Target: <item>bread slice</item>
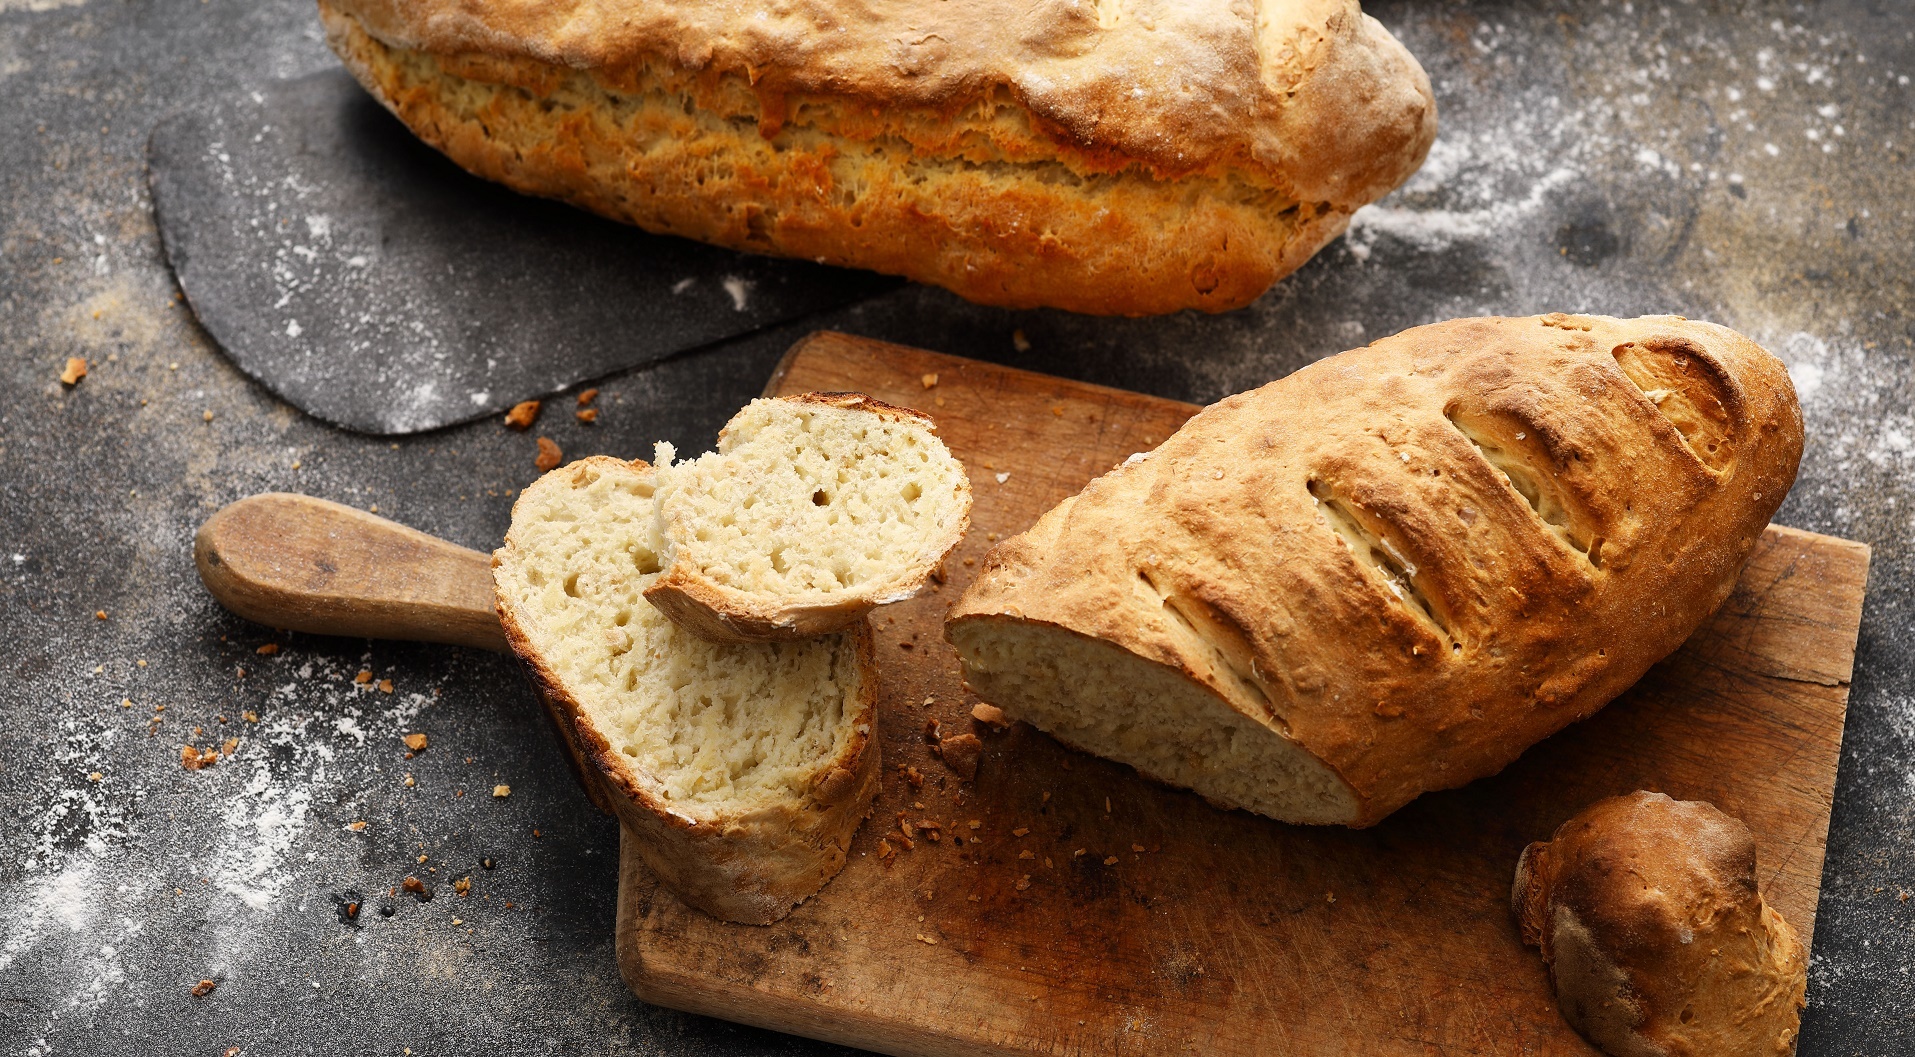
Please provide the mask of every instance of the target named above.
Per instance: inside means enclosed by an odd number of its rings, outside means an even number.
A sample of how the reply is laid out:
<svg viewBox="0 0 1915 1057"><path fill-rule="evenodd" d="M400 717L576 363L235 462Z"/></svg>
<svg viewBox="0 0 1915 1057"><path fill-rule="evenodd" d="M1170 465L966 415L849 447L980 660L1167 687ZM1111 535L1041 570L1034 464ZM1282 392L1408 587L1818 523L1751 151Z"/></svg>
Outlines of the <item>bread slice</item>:
<svg viewBox="0 0 1915 1057"><path fill-rule="evenodd" d="M905 600L920 592L967 528L971 497L967 476L923 414L852 393L813 393L752 401L720 433L718 451L675 465L670 445L658 446L658 512L666 569L644 592L646 598L685 629L714 641L788 640L824 634L852 624L877 605Z"/></svg>
<svg viewBox="0 0 1915 1057"><path fill-rule="evenodd" d="M870 629L862 621L837 634L801 642L723 645L687 634L641 598L661 567L652 470L644 463L595 456L555 470L525 489L514 507L511 527L493 562L498 611L511 647L524 663L598 792L634 837L646 864L685 902L726 920L769 924L816 891L841 869L853 833L869 811L880 781L879 746L874 736L876 681Z"/></svg>
<svg viewBox="0 0 1915 1057"><path fill-rule="evenodd" d="M1751 341L1722 327L1670 317L1555 316L1460 320L1419 328L1325 360L1200 412L1155 451L1129 460L994 549L945 624L970 687L986 701L1067 741L1223 803L1295 822L1371 825L1419 795L1496 773L1536 741L1598 710L1676 648L1728 597L1751 550L1792 483L1803 445L1800 414L1784 365Z"/></svg>

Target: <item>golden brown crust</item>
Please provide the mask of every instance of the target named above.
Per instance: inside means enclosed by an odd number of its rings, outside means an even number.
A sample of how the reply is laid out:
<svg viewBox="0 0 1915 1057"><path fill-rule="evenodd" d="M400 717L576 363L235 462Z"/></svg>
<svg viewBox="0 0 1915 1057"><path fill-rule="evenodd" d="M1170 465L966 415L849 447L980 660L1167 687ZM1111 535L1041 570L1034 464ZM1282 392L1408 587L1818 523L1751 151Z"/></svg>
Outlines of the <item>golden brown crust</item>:
<svg viewBox="0 0 1915 1057"><path fill-rule="evenodd" d="M1213 689L1241 713L1321 758L1353 788L1363 808L1354 825L1371 825L1419 794L1496 773L1534 742L1601 707L1674 649L1726 598L1757 538L1792 483L1801 449L1800 415L1783 365L1729 329L1673 318L1552 317L1465 319L1413 329L1206 408L1149 457L1116 469L996 548L946 624L1007 619L1047 622L1116 644ZM1678 393L1659 392L1667 417L1618 360L1657 363L1680 375ZM1484 452L1515 462L1537 496L1528 500Z"/></svg>
<svg viewBox="0 0 1915 1057"><path fill-rule="evenodd" d="M634 839L643 860L664 885L688 904L722 919L751 924L775 923L825 884L842 868L853 834L871 809L881 776L880 751L875 735L877 692L875 649L870 625L861 622L848 630L861 677L855 700L847 702L855 731L838 758L820 769L820 778L802 801L742 814L702 820L680 814L654 796L613 748L530 639L504 592L499 592L497 610L512 652L521 659L538 695L559 724L567 746L587 778L587 791L597 805L611 810ZM597 463L649 472L648 463L595 456L553 471L561 475ZM495 569L512 545L511 535L494 558Z"/></svg>
<svg viewBox="0 0 1915 1057"><path fill-rule="evenodd" d="M1420 165L1435 135L1434 105L1423 70L1354 0L1270 0L1255 6L1212 0L1038 6L1005 0L960 4L810 0L746 19L721 3L647 4L632 0L321 0L329 42L359 79L422 137L477 174L645 227L742 249L864 267L939 284L984 303L1136 315L1193 308L1215 311L1244 305L1342 231L1351 212L1399 184Z"/></svg>
<svg viewBox="0 0 1915 1057"><path fill-rule="evenodd" d="M943 549L912 578L873 585L855 594L823 605L767 596L722 584L685 562L675 561L645 590L644 597L680 627L710 641L732 643L763 641L793 641L836 632L860 620L878 606L907 600L922 592L943 560L960 544L969 526L967 480L965 496L966 512L950 530ZM855 392L809 392L776 399L918 421L933 433L937 430L930 415ZM719 435L719 450L726 451L729 425Z"/></svg>
<svg viewBox="0 0 1915 1057"><path fill-rule="evenodd" d="M1794 1052L1806 982L1806 953L1789 924L1764 902L1757 888L1755 843L1746 826L1705 802L1678 802L1662 794L1639 791L1594 804L1559 827L1551 841L1528 845L1519 864L1511 902L1525 941L1540 948L1566 1020L1594 1044L1617 1057L1780 1057Z"/></svg>

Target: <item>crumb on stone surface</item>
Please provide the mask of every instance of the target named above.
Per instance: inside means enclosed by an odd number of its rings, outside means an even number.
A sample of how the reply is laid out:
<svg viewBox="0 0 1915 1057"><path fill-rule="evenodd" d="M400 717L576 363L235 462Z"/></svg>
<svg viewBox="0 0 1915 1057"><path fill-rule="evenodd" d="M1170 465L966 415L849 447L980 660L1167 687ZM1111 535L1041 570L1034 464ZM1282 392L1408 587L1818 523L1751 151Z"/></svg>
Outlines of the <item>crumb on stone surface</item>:
<svg viewBox="0 0 1915 1057"><path fill-rule="evenodd" d="M60 376L60 382L69 387L75 386L88 375L88 365L86 359L79 357L69 357Z"/></svg>
<svg viewBox="0 0 1915 1057"><path fill-rule="evenodd" d="M505 784L498 784L493 787L492 795L496 798L503 798L508 797L511 793L511 789L509 785Z"/></svg>
<svg viewBox="0 0 1915 1057"><path fill-rule="evenodd" d="M540 400L526 400L513 406L504 416L504 424L511 428L522 431L528 429L538 418L542 405Z"/></svg>
<svg viewBox="0 0 1915 1057"><path fill-rule="evenodd" d="M542 472L549 472L559 466L563 460L562 449L548 437L540 436L536 440L538 450L535 460L535 467Z"/></svg>
<svg viewBox="0 0 1915 1057"><path fill-rule="evenodd" d="M596 422L599 412L597 408L583 408L575 412L575 419L582 424L592 424Z"/></svg>
<svg viewBox="0 0 1915 1057"><path fill-rule="evenodd" d="M213 765L218 762L220 755L219 750L208 750L203 753L197 748L189 744L182 746L180 756L182 766L186 769L196 771Z"/></svg>
<svg viewBox="0 0 1915 1057"><path fill-rule="evenodd" d="M429 740L426 734L419 732L404 734L402 741L408 749L414 752L422 751L428 746Z"/></svg>
<svg viewBox="0 0 1915 1057"><path fill-rule="evenodd" d="M203 978L191 988L191 994L195 997L204 997L212 993L218 986L216 979Z"/></svg>

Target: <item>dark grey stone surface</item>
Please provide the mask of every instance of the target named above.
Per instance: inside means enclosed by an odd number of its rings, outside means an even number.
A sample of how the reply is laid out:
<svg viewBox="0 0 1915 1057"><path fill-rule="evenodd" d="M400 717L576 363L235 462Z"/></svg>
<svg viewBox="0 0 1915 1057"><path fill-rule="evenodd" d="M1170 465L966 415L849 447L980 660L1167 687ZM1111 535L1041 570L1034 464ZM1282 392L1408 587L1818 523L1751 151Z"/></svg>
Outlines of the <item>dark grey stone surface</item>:
<svg viewBox="0 0 1915 1057"><path fill-rule="evenodd" d="M525 197L466 173L417 139L338 66L171 115L156 128L149 148L150 186L166 258L199 323L240 369L301 410L337 425L379 434L417 433L493 414L527 399L898 287L897 279L734 252L614 223L555 202Z"/></svg>
<svg viewBox="0 0 1915 1057"><path fill-rule="evenodd" d="M0 372L11 395L0 415L0 816L0 1053L396 1053L571 1052L727 1054L823 1052L830 1048L645 1007L625 994L612 960L614 828L586 805L514 668L502 659L433 647L281 637L222 613L198 587L187 547L195 526L222 503L262 489L298 490L364 506L460 543L489 549L504 531L512 492L534 478L532 439L487 420L393 442L332 429L283 405L223 359L180 302L161 255L143 172L145 138L162 115L213 106L332 64L303 2L0 0ZM1875 550L1812 965L1804 1055L1909 1053L1915 892L1915 387L1911 276L1915 274L1915 17L1900 1L1671 3L1499 0L1440 5L1394 0L1370 8L1421 56L1436 82L1445 130L1426 170L1296 276L1239 314L1129 322L986 310L916 287L833 313L815 323L1192 400L1210 400L1404 326L1461 314L1558 310L1673 311L1735 325L1787 359L1803 399L1809 450L1781 522L1870 542ZM581 427L556 405L539 425L570 454L643 454L655 438L698 449L749 395L806 321L604 380L600 423ZM240 738L235 756L199 773L180 769L179 748ZM94 373L71 392L55 381L67 355L91 359ZM385 894L410 872L436 888L430 903ZM425 730L432 746L408 761L398 738ZM351 682L360 669L393 682L392 694ZM349 924L336 907L357 893L368 908ZM220 981L209 997L187 994L202 976Z"/></svg>

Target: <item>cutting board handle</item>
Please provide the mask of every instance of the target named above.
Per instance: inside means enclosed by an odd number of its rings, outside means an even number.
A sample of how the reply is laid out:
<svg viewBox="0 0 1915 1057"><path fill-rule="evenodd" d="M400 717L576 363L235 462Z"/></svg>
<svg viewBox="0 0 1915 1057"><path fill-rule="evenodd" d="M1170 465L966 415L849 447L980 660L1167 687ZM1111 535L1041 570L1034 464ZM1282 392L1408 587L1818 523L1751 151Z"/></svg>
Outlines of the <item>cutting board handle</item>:
<svg viewBox="0 0 1915 1057"><path fill-rule="evenodd" d="M219 510L202 525L195 538L195 560L203 583L222 605L244 618L270 626L319 634L448 643L505 652L507 645L494 607L490 557L348 506L298 494L266 493L239 500Z"/></svg>

